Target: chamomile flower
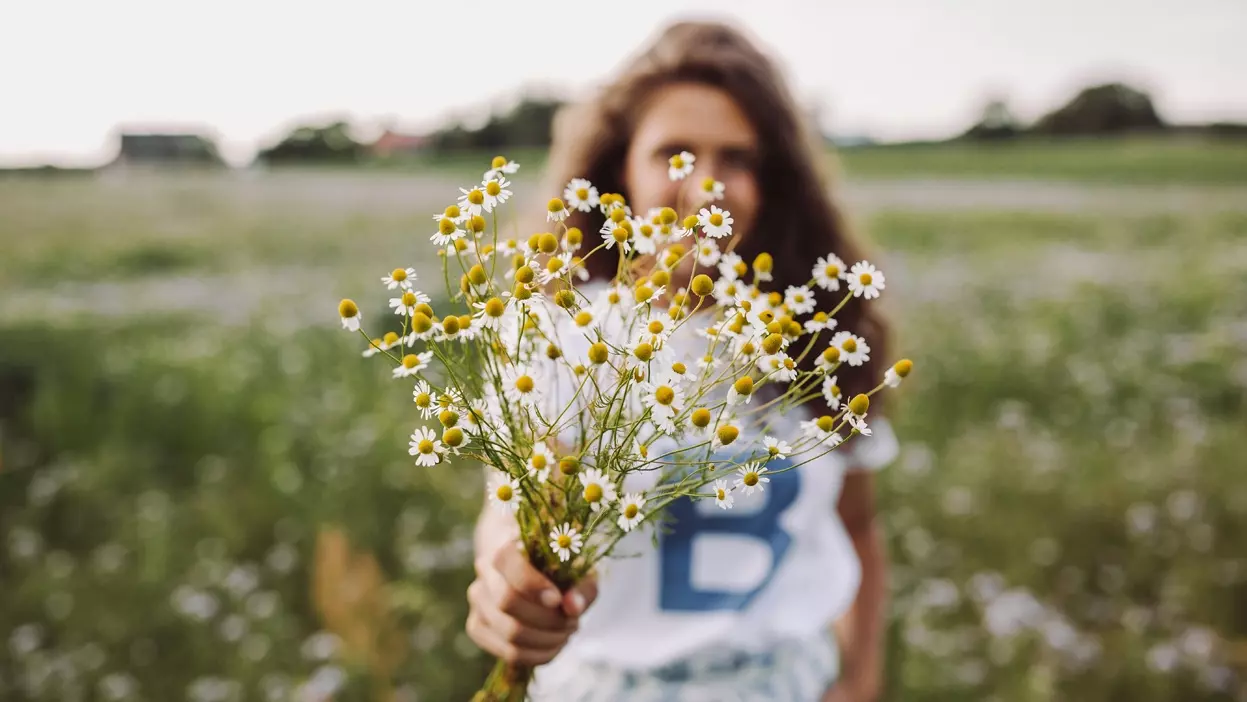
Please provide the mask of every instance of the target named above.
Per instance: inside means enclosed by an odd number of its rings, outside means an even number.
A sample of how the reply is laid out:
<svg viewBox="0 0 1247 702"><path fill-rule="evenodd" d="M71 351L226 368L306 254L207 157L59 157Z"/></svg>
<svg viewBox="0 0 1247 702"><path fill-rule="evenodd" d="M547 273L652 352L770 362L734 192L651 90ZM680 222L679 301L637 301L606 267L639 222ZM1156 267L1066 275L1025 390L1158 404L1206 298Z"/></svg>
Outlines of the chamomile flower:
<svg viewBox="0 0 1247 702"><path fill-rule="evenodd" d="M507 307L507 303L511 293L504 293L502 297L494 296L482 302L474 302L473 305L478 311L474 317L479 320L480 327L496 331L500 329Z"/></svg>
<svg viewBox="0 0 1247 702"><path fill-rule="evenodd" d="M671 419L683 409L685 405L684 392L680 376L666 371L656 375L640 385L642 405L650 409L652 418L656 424L669 427Z"/></svg>
<svg viewBox="0 0 1247 702"><path fill-rule="evenodd" d="M443 217L438 221L438 230L430 236L430 240L437 246L446 246L457 240L466 236L466 231L460 227L458 223L449 218Z"/></svg>
<svg viewBox="0 0 1247 702"><path fill-rule="evenodd" d="M388 275L381 278L381 281L386 284L388 290L393 290L400 287L405 290L410 290L416 278L416 271L412 268L396 268Z"/></svg>
<svg viewBox="0 0 1247 702"><path fill-rule="evenodd" d="M735 487L740 490L746 495L752 494L755 489L760 492L764 492L764 484L769 483L770 479L763 474L767 471L766 467L761 465L757 462L752 462L741 466L738 471L739 476L735 482Z"/></svg>
<svg viewBox="0 0 1247 702"><path fill-rule="evenodd" d="M827 291L834 292L840 289L841 280L847 269L843 261L833 253L826 256L818 258L813 267L812 274L817 286Z"/></svg>
<svg viewBox="0 0 1247 702"><path fill-rule="evenodd" d="M384 350L385 351L384 340L375 338L370 340L369 346L363 351L361 355L366 358L369 358Z"/></svg>
<svg viewBox="0 0 1247 702"><path fill-rule="evenodd" d="M837 384L837 376L829 376L824 379L821 388L821 393L829 408L834 411L838 410L842 401L842 393L841 389Z"/></svg>
<svg viewBox="0 0 1247 702"><path fill-rule="evenodd" d="M640 218L636 218L632 220L632 237L631 242L633 247L638 254L654 254L657 249L657 240L658 228L654 225Z"/></svg>
<svg viewBox="0 0 1247 702"><path fill-rule="evenodd" d="M721 254L718 244L714 239L706 238L697 243L697 261L699 265L709 267L713 266L719 261Z"/></svg>
<svg viewBox="0 0 1247 702"><path fill-rule="evenodd" d="M642 327L637 337L637 343L646 343L656 350L664 347L670 335L675 324L667 314L659 314L651 317Z"/></svg>
<svg viewBox="0 0 1247 702"><path fill-rule="evenodd" d="M485 213L489 213L496 207L504 203L511 197L512 193L508 188L511 184L501 174L495 177L484 180L480 188L484 193L484 200L482 204L482 208Z"/></svg>
<svg viewBox="0 0 1247 702"><path fill-rule="evenodd" d="M885 278L882 272L866 261L861 261L854 264L846 278L849 289L855 297L862 297L869 300L880 297L880 291L885 288Z"/></svg>
<svg viewBox="0 0 1247 702"><path fill-rule="evenodd" d="M447 387L443 392L438 395L437 399L438 409L443 410L449 409L457 411L465 406L462 395L457 389Z"/></svg>
<svg viewBox="0 0 1247 702"><path fill-rule="evenodd" d="M643 468L650 463L650 447L648 443L638 440L634 440L633 454L637 461L636 468Z"/></svg>
<svg viewBox="0 0 1247 702"><path fill-rule="evenodd" d="M837 424L834 418L828 415L824 415L815 419L807 420L800 423L802 434L805 438L814 440L816 444L829 443L833 448L843 442L843 438L834 430Z"/></svg>
<svg viewBox="0 0 1247 702"><path fill-rule="evenodd" d="M734 417L724 417L715 428L711 442L711 450L716 451L724 446L732 444L740 437L741 430L739 425Z"/></svg>
<svg viewBox="0 0 1247 702"><path fill-rule="evenodd" d="M726 401L729 408L743 404L747 404L751 401L755 387L754 379L748 375L742 375L734 381L728 391Z"/></svg>
<svg viewBox="0 0 1247 702"><path fill-rule="evenodd" d="M408 353L402 358L400 363L392 372L393 378L401 378L413 376L428 367L433 355L433 351L427 351L419 354Z"/></svg>
<svg viewBox="0 0 1247 702"><path fill-rule="evenodd" d="M527 466L529 470L538 482L544 482L548 479L553 461L553 456L544 444L538 444L533 447L532 452L527 461Z"/></svg>
<svg viewBox="0 0 1247 702"><path fill-rule="evenodd" d="M339 311L342 323L344 329L354 332L359 331L360 327L361 317L360 311L357 305L353 300L347 299L343 299L339 305Z"/></svg>
<svg viewBox="0 0 1247 702"><path fill-rule="evenodd" d="M785 290L784 300L784 304L788 306L794 316L813 312L815 305L815 300L813 292L807 287L803 286L790 286Z"/></svg>
<svg viewBox="0 0 1247 702"><path fill-rule="evenodd" d="M503 390L507 398L517 401L523 406L531 407L541 396L540 374L532 366L511 366L503 370Z"/></svg>
<svg viewBox="0 0 1247 702"><path fill-rule="evenodd" d="M766 374L769 380L780 382L790 382L796 378L797 372L795 361L783 351L773 354L762 355L756 362L756 367L762 372Z"/></svg>
<svg viewBox="0 0 1247 702"><path fill-rule="evenodd" d="M619 505L619 510L620 516L617 522L621 530L625 532L629 532L639 524L644 517L641 510L645 503L645 499L643 495L639 493L629 493L624 496Z"/></svg>
<svg viewBox="0 0 1247 702"><path fill-rule="evenodd" d="M734 497L732 493L732 489L726 480L722 479L717 479L714 484L714 488L713 492L716 506L725 510L730 509L734 503Z"/></svg>
<svg viewBox="0 0 1247 702"><path fill-rule="evenodd" d="M678 154L671 156L669 160L669 165L668 174L671 181L681 180L688 176L693 170L695 159L694 155L686 151L683 151Z"/></svg>
<svg viewBox="0 0 1247 702"><path fill-rule="evenodd" d="M417 380L413 390L413 401L424 420L430 420L439 409L435 401L433 391L427 382L423 380Z"/></svg>
<svg viewBox="0 0 1247 702"><path fill-rule="evenodd" d="M907 359L902 359L896 363L885 372L884 382L887 386L895 388L900 386L902 381L912 370L913 362Z"/></svg>
<svg viewBox="0 0 1247 702"><path fill-rule="evenodd" d="M736 279L721 276L715 282L713 295L717 306L724 307L735 306L748 295L749 287L742 281Z"/></svg>
<svg viewBox="0 0 1247 702"><path fill-rule="evenodd" d="M473 323L478 323L469 315L458 317L449 315L442 319L440 325L434 325L435 334L434 341L441 342L456 341L464 342L474 337Z"/></svg>
<svg viewBox="0 0 1247 702"><path fill-rule="evenodd" d="M515 513L522 499L519 481L502 472L498 472L489 481L487 491L489 502L496 508L506 513Z"/></svg>
<svg viewBox="0 0 1247 702"><path fill-rule="evenodd" d="M763 447L767 450L768 456L767 460L782 460L792 453L792 447L786 442L771 436L765 436L763 439Z"/></svg>
<svg viewBox="0 0 1247 702"><path fill-rule="evenodd" d="M638 309L642 307L653 303L660 300L666 289L665 285L655 288L651 288L647 286L642 286L636 289L634 297L636 301L633 309Z"/></svg>
<svg viewBox="0 0 1247 702"><path fill-rule="evenodd" d="M575 528L571 527L569 523L565 522L559 527L555 527L551 533L550 546L559 558L560 562L565 562L570 560L574 554L579 554L583 544L582 537Z"/></svg>
<svg viewBox="0 0 1247 702"><path fill-rule="evenodd" d="M508 238L498 243L496 252L506 260L511 260L515 254L519 252L519 244L514 238ZM514 276L512 272L508 277Z"/></svg>
<svg viewBox="0 0 1247 702"><path fill-rule="evenodd" d="M547 221L554 222L561 222L567 218L569 211L561 198L551 198L547 204Z"/></svg>
<svg viewBox="0 0 1247 702"><path fill-rule="evenodd" d="M706 177L702 182L699 191L699 195L703 202L711 202L719 200L724 197L725 185L711 177Z"/></svg>
<svg viewBox="0 0 1247 702"><path fill-rule="evenodd" d="M632 234L631 228L619 225L607 220L603 226L601 231L601 235L604 243L604 248L609 250L617 243L624 254L631 252L632 248L630 241Z"/></svg>
<svg viewBox="0 0 1247 702"><path fill-rule="evenodd" d="M615 486L604 473L596 469L587 469L582 472L579 477L583 489L582 498L589 504L592 511L597 512L615 500L617 496Z"/></svg>
<svg viewBox="0 0 1247 702"><path fill-rule="evenodd" d="M838 324L838 320L830 317L825 312L816 312L812 317L804 322L803 327L807 333L812 333L827 330L833 330Z"/></svg>
<svg viewBox="0 0 1247 702"><path fill-rule="evenodd" d="M561 278L569 272L572 255L570 252L564 252L559 254L550 256L538 272L538 279L543 286L558 278Z"/></svg>
<svg viewBox="0 0 1247 702"><path fill-rule="evenodd" d="M864 339L846 331L840 331L832 336L830 343L839 349L841 362L854 366L860 366L869 360L870 347Z"/></svg>
<svg viewBox="0 0 1247 702"><path fill-rule="evenodd" d="M720 362L718 358L712 354L708 353L707 354L698 359L696 363L697 367L703 371L703 375L708 375L718 367Z"/></svg>
<svg viewBox="0 0 1247 702"><path fill-rule="evenodd" d="M412 433L409 444L409 454L416 457L416 465L431 466L440 462L442 455L446 450L434 432L429 427L420 427Z"/></svg>
<svg viewBox="0 0 1247 702"><path fill-rule="evenodd" d="M471 402L464 414L464 422L462 426L466 433L474 436L481 435L488 430L493 431L490 426L499 427L498 413L491 410L488 400L481 398ZM505 424L501 424L502 430L505 431Z"/></svg>
<svg viewBox="0 0 1247 702"><path fill-rule="evenodd" d="M748 266L740 256L732 251L722 254L717 264L721 280L732 281L736 281L748 271Z"/></svg>
<svg viewBox="0 0 1247 702"><path fill-rule="evenodd" d="M716 239L731 236L733 220L729 211L722 209L712 204L708 209L703 207L697 215L698 223L705 236Z"/></svg>
<svg viewBox="0 0 1247 702"><path fill-rule="evenodd" d="M414 315L419 304L430 302L430 297L421 291L407 290L398 298L391 298L389 301L389 306L397 315L406 316Z"/></svg>
<svg viewBox="0 0 1247 702"><path fill-rule="evenodd" d="M462 188L459 189L462 194L457 202L461 212L468 216L481 215L484 211L484 205L486 201L486 195L484 190L480 187L475 187L470 190Z"/></svg>
<svg viewBox="0 0 1247 702"><path fill-rule="evenodd" d="M599 205L599 192L588 180L581 178L573 178L564 190L563 197L569 209L573 209L583 212L589 212Z"/></svg>
<svg viewBox="0 0 1247 702"><path fill-rule="evenodd" d="M483 179L487 181L498 177L502 175L511 175L518 171L520 165L501 156L495 156L491 163L491 168L483 174Z"/></svg>

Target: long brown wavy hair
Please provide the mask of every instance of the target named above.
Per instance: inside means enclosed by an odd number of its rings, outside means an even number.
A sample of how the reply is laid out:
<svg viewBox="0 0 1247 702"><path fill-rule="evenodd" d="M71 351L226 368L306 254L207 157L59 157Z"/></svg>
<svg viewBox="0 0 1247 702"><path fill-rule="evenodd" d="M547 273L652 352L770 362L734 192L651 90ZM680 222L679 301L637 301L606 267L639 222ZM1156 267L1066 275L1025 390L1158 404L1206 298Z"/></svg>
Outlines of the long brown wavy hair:
<svg viewBox="0 0 1247 702"><path fill-rule="evenodd" d="M560 192L571 178L587 178L602 192L616 192L628 197L623 180L623 164L645 101L658 87L673 83L696 83L712 86L728 93L745 113L759 137L760 152L755 174L762 198L756 226L766 232L749 232L735 249L747 262L764 250L774 255L772 291L809 282L815 257L832 251L849 264L864 258L864 247L853 237L831 193L825 167L829 160L820 138L801 115L781 73L770 58L739 30L719 22L682 21L668 27L590 100L565 107L555 118L545 192ZM838 314L839 326L867 339L872 361L858 368L841 366L837 382L848 397L877 385L890 359L889 329L876 304L865 304L855 299ZM614 276L618 261L613 256L595 255L584 262L592 277L608 280ZM597 210L587 213L576 212L566 224L595 233L605 219ZM802 360L802 368L813 368L818 349ZM830 309L833 293L820 293L825 309Z"/></svg>

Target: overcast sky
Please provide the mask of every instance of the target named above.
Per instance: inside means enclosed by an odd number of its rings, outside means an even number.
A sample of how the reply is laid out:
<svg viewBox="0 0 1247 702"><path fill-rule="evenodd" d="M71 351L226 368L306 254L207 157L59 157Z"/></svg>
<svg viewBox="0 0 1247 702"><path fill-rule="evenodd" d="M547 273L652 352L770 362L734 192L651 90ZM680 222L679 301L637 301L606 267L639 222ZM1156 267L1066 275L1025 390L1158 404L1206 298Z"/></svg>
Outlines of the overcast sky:
<svg viewBox="0 0 1247 702"><path fill-rule="evenodd" d="M8 0L0 3L0 163L96 164L114 153L113 131L117 124L168 125L212 130L230 159L239 163L300 118L342 115L371 124L390 116L417 130L431 128L452 114L478 112L522 87L547 84L573 95L608 77L644 40L669 20L684 17L721 17L738 21L777 54L803 100L823 106L827 131L889 139L940 137L968 126L989 94L1006 95L1021 118L1032 118L1091 81L1126 80L1151 90L1163 115L1174 122L1247 118L1247 0L786 0L628 0L621 2L366 0L328 3L317 0Z"/></svg>

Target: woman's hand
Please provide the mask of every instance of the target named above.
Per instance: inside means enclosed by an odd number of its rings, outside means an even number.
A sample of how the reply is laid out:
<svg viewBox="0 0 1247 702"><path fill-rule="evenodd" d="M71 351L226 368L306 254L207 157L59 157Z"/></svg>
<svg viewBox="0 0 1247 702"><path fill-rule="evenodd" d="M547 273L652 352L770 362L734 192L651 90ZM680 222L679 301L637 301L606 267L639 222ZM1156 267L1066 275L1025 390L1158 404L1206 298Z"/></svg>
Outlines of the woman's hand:
<svg viewBox="0 0 1247 702"><path fill-rule="evenodd" d="M467 634L480 648L510 663L533 666L549 662L562 650L571 634L577 630L580 617L597 596L596 581L591 577L564 593L531 565L514 541L505 541L493 554L482 554L475 563L476 578L466 591L470 607L466 627Z"/></svg>

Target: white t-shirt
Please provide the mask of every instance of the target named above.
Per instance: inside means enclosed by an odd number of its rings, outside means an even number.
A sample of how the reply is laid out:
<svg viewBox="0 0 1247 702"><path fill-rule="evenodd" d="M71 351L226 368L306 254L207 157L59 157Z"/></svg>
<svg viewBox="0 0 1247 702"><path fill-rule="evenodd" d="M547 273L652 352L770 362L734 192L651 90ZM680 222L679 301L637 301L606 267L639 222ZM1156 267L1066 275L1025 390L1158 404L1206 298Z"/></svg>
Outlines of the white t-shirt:
<svg viewBox="0 0 1247 702"><path fill-rule="evenodd" d="M634 531L620 542L611 557L599 564L599 595L566 647L553 662L539 669L541 678L558 679L583 662L597 662L628 670L643 670L667 664L706 649L729 647L745 651L764 650L785 639L814 637L850 607L862 577L860 563L836 508L846 469L877 469L893 461L898 451L897 439L885 419L871 421L872 437L854 436L842 447L796 469L772 476L764 491L746 495L736 491L734 508L722 510L711 500L679 500L668 507L669 527L658 534L652 526ZM628 492L652 489L658 470L629 474L624 487ZM780 426L789 426L795 439L799 421L810 418L804 409L796 408ZM785 461L771 461L770 472L790 464ZM671 450L655 444L650 451Z"/></svg>

